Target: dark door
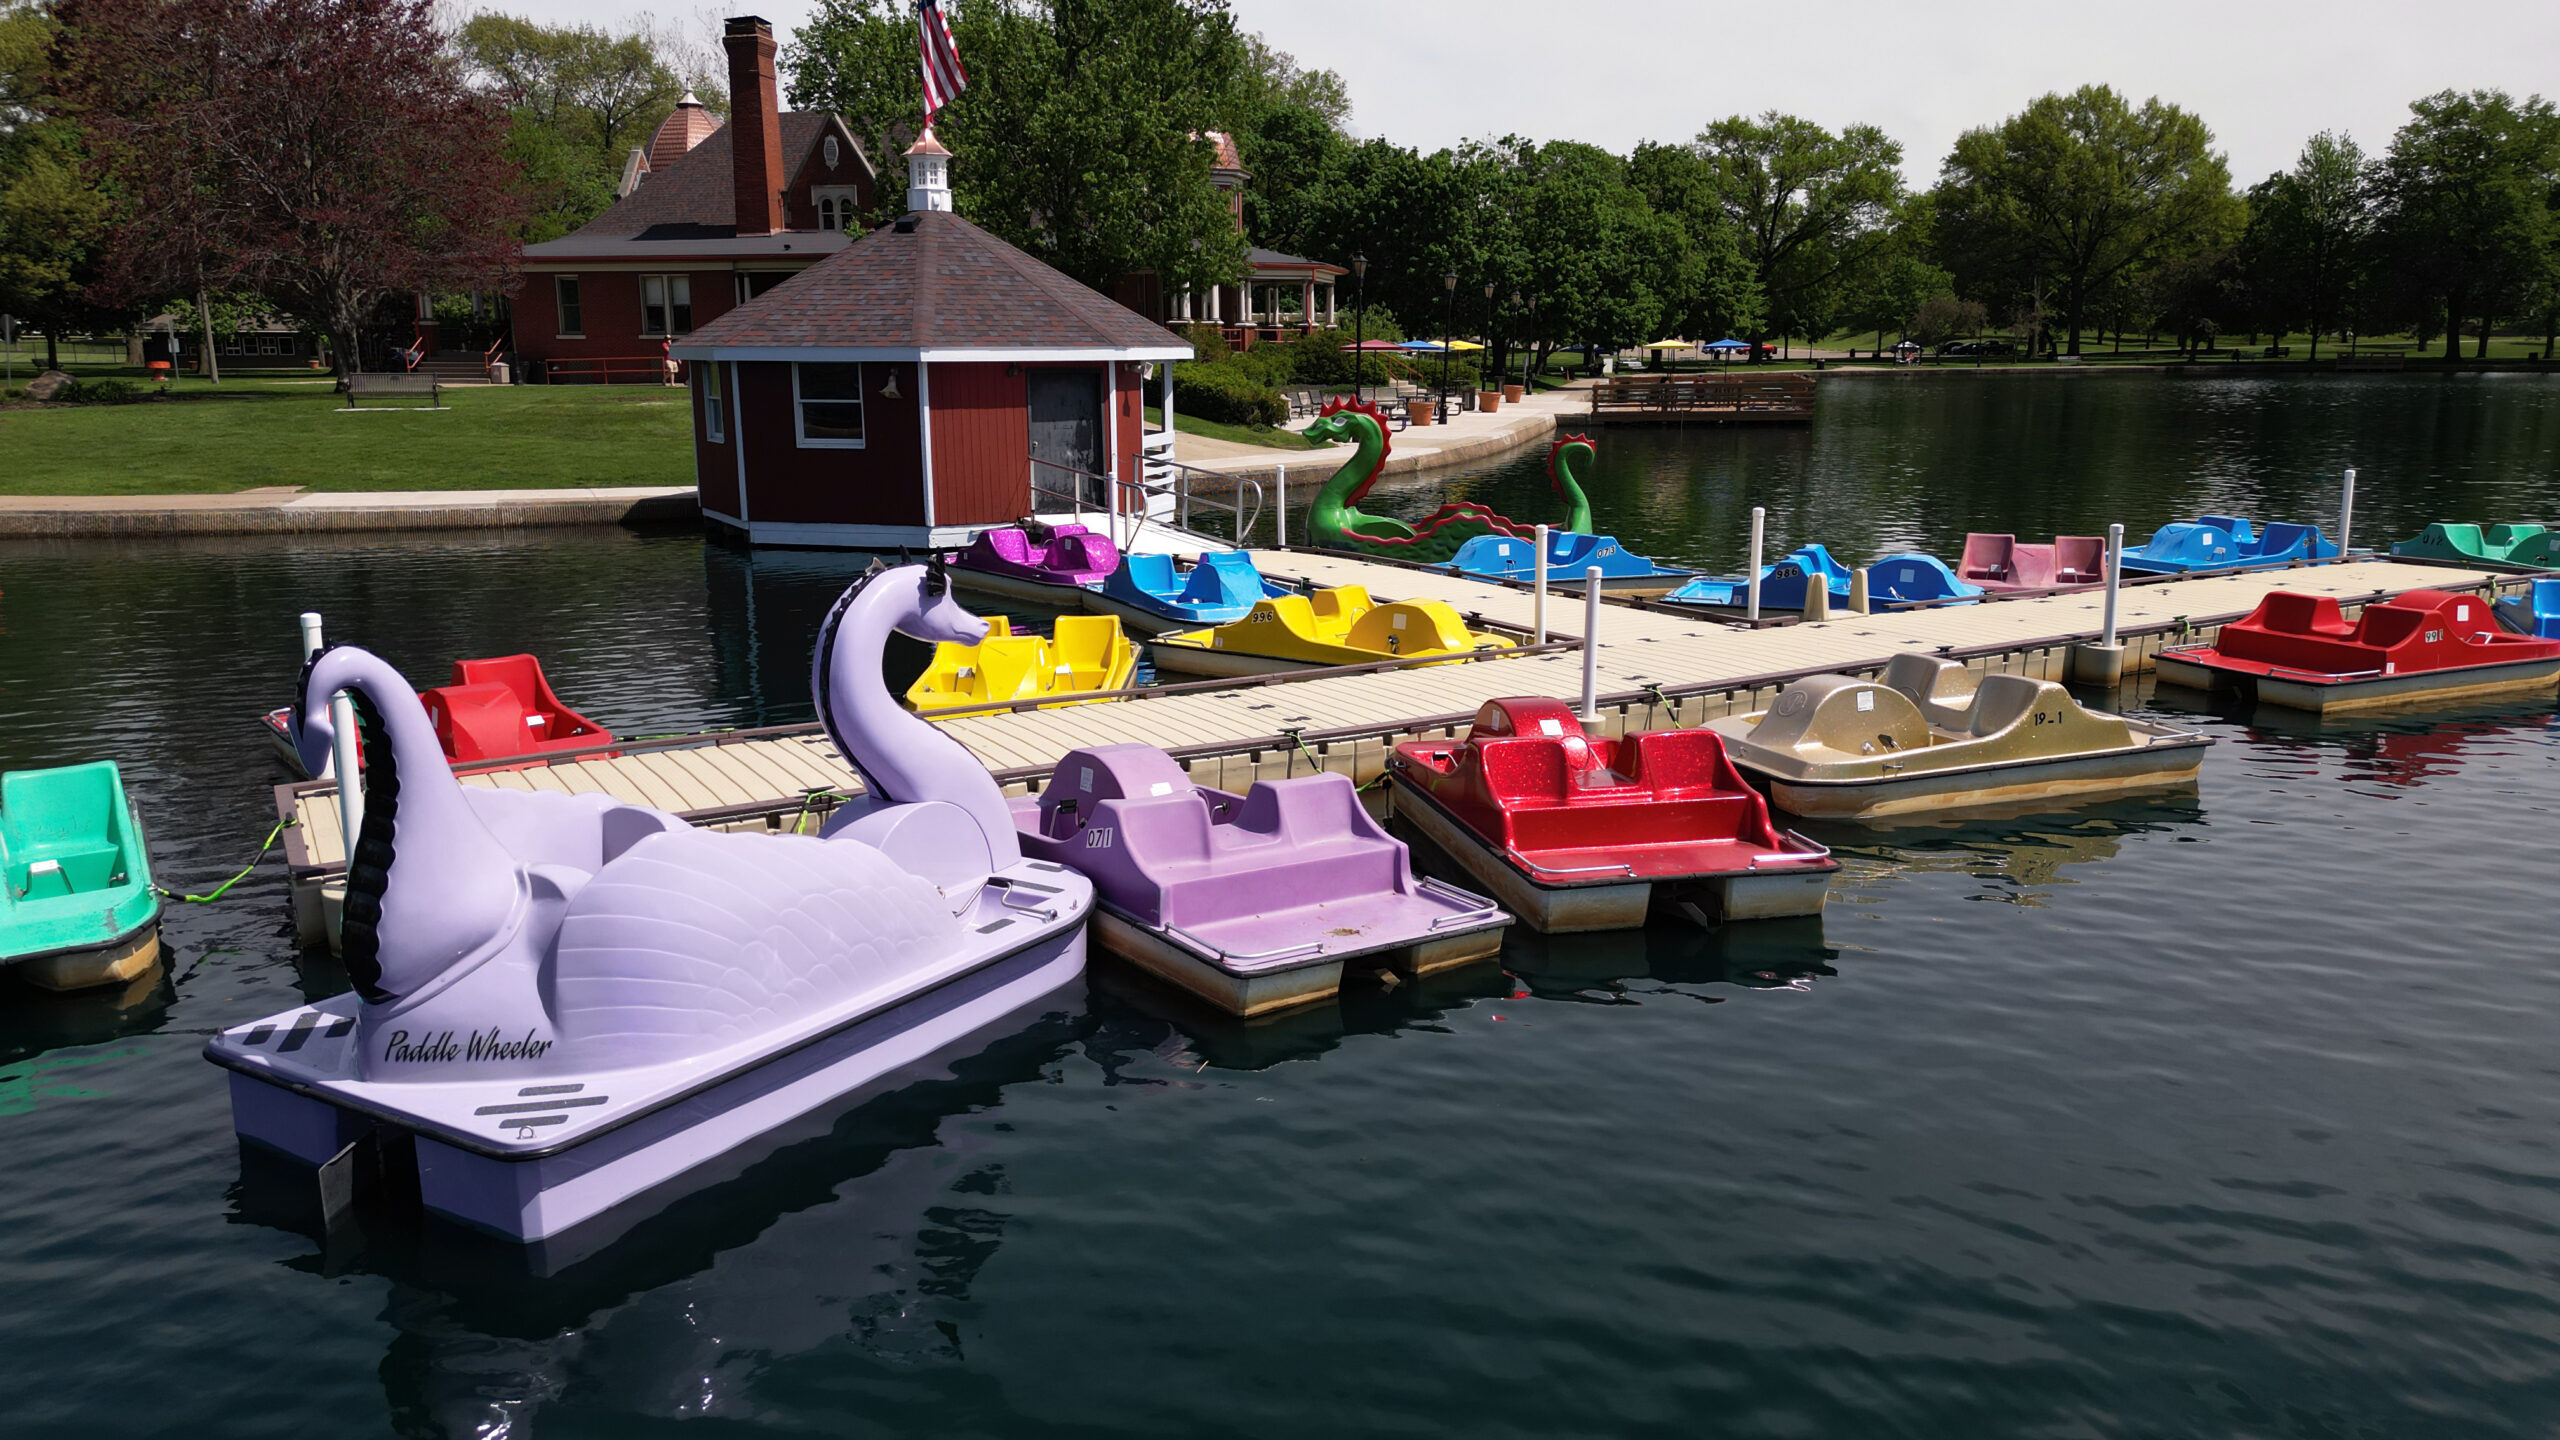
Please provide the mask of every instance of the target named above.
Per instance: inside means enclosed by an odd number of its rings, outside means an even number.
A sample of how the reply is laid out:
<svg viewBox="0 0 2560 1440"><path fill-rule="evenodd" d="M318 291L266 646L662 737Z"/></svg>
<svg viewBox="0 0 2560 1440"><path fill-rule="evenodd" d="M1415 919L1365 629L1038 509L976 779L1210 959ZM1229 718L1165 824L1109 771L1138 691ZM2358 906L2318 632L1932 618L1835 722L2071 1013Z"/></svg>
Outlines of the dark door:
<svg viewBox="0 0 2560 1440"><path fill-rule="evenodd" d="M1091 370L1041 369L1028 373L1029 431L1033 459L1044 463L1034 466L1034 510L1061 504L1067 495L1081 493L1085 505L1099 508L1107 505L1102 459L1101 418L1098 376Z"/></svg>

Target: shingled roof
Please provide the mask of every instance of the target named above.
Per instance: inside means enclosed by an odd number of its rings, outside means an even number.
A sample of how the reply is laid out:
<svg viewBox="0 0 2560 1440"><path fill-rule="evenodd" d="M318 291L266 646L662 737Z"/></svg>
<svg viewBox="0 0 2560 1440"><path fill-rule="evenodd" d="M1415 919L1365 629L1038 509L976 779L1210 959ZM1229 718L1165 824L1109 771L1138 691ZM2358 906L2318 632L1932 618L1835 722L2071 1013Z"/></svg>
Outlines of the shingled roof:
<svg viewBox="0 0 2560 1440"><path fill-rule="evenodd" d="M733 127L724 123L661 168L653 168L633 192L560 241L546 242L551 246L574 249L568 242L603 239L711 239L735 237L736 208L732 158ZM787 167L795 167L816 142L829 117L826 112L789 112L779 115L781 148Z"/></svg>
<svg viewBox="0 0 2560 1440"><path fill-rule="evenodd" d="M854 351L1045 351L1116 352L1128 358L1189 358L1189 342L948 211L923 211L872 232L772 290L706 324L675 348L687 358L753 358L741 352L827 349Z"/></svg>

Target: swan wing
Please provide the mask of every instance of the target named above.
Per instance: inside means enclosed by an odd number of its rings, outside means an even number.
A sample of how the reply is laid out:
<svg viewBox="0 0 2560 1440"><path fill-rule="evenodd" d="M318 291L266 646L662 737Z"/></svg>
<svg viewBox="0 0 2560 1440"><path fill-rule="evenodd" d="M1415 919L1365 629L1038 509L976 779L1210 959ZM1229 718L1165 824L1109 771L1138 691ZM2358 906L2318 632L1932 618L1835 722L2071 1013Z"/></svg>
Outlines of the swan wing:
<svg viewBox="0 0 2560 1440"><path fill-rule="evenodd" d="M685 828L646 835L605 865L567 904L550 970L550 1002L562 1036L584 1063L609 1066L656 1063L705 1052L776 1029L945 963L961 945L963 932L936 887L867 845L794 836L719 833Z"/></svg>

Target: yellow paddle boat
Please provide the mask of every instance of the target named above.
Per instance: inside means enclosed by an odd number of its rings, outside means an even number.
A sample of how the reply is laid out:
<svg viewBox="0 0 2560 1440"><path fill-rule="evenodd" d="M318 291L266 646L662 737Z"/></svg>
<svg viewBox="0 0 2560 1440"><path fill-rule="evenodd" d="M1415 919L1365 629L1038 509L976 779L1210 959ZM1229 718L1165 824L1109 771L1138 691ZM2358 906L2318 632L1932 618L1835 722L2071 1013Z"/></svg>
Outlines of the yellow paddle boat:
<svg viewBox="0 0 2560 1440"><path fill-rule="evenodd" d="M1513 646L1512 640L1468 629L1456 609L1436 599L1375 603L1363 586L1354 585L1321 590L1310 596L1292 594L1262 599L1243 618L1213 628L1178 631L1156 637L1151 643L1158 669L1214 676L1240 676L1426 656L1452 656Z"/></svg>
<svg viewBox="0 0 2560 1440"><path fill-rule="evenodd" d="M1068 615L1057 619L1052 637L1013 633L1007 616L988 616L989 633L977 646L938 642L931 664L906 692L907 703L930 719L960 708L1010 701L1040 701L1039 708L1096 702L1094 693L1128 688L1134 675L1137 653L1116 616Z"/></svg>

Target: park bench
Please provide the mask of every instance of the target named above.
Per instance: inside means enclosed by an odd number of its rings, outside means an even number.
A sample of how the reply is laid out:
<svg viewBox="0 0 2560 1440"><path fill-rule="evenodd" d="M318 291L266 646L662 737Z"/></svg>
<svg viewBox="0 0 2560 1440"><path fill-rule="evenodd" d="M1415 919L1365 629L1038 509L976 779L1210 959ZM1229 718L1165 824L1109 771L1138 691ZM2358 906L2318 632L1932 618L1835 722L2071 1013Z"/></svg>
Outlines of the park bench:
<svg viewBox="0 0 2560 1440"><path fill-rule="evenodd" d="M362 400L369 396L426 396L429 408L440 407L440 382L434 375L407 373L356 373L346 376L345 385L350 408L357 408Z"/></svg>

